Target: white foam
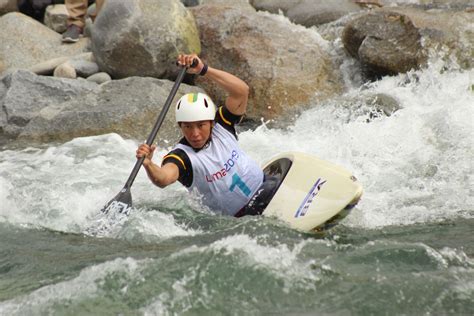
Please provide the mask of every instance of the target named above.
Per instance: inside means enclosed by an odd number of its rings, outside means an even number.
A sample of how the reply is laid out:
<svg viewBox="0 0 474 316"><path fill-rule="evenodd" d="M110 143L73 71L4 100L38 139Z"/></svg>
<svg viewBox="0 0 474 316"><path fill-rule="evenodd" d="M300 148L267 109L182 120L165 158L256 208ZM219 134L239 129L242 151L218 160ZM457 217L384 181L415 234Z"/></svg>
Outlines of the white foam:
<svg viewBox="0 0 474 316"><path fill-rule="evenodd" d="M122 292L127 292L127 283L129 279L140 279L140 273L150 260L143 260L139 261L131 258L119 258L111 261L85 268L76 278L40 288L27 295L22 296L8 301L0 302L0 315L41 315L50 313L50 308L57 304L68 304L82 300L102 296L106 291L102 289L106 277L114 274L121 273L124 279Z"/></svg>
<svg viewBox="0 0 474 316"><path fill-rule="evenodd" d="M363 91L351 90L341 100L353 100L352 108L338 104L335 100L318 105L302 114L291 130L269 130L263 127L240 135L242 146L261 162L280 152L295 150L313 154L323 159L339 164L352 171L363 185L365 192L361 202L345 222L349 225L371 228L389 225L400 225L441 220L447 218L474 216L474 195L472 189L474 185L473 161L474 155L474 94L471 89L474 76L474 70L464 71L441 71L439 64L429 69L409 74L385 78L366 87ZM399 101L402 108L389 117L382 116L367 123L369 111L355 111L361 95L373 95L379 93L388 95Z"/></svg>
<svg viewBox="0 0 474 316"><path fill-rule="evenodd" d="M100 215L100 209L117 194L124 184L134 165L137 142L125 140L116 134L79 138L58 146L45 149L31 148L19 151L5 151L0 153L0 218L13 224L47 228L62 231L82 232L91 226L91 219ZM137 212L125 227L122 222L114 223L114 227L109 227L101 236L114 237L135 238L137 233L150 237L164 238L197 233L176 223L171 215L141 212ZM159 201L161 195L166 196L166 192L158 189L150 183L144 172L140 172L132 191L138 200L151 201ZM135 223L137 227L130 225Z"/></svg>
<svg viewBox="0 0 474 316"><path fill-rule="evenodd" d="M135 212L140 216L131 216L122 229L114 234L111 234L110 237L116 237L129 240L134 239L149 241L154 241L180 236L193 236L202 233L202 231L192 229L177 223L172 215L162 213L158 211L149 211L145 212Z"/></svg>
<svg viewBox="0 0 474 316"><path fill-rule="evenodd" d="M309 241L302 241L296 245L291 249L285 244L271 245L267 245L245 234L238 234L226 237L212 243L211 245L203 247L190 247L172 255L178 257L189 253L200 252L213 252L228 255L237 255L240 264L247 265L253 268L261 268L268 272L270 272L284 281L285 286L284 290L289 291L296 283L299 287L303 286L312 288L319 279L318 275L319 271L308 267L314 263L312 260L304 262L298 259L298 256Z"/></svg>
<svg viewBox="0 0 474 316"><path fill-rule="evenodd" d="M263 125L253 131L240 133L240 146L262 165L271 157L284 151L303 151L340 165L352 171L363 185L365 192L361 202L344 223L350 226L373 228L390 225L402 225L443 220L447 218L474 217L474 175L472 162L474 157L474 93L472 89L474 70L459 70L454 66L447 70L442 62L431 61L427 69L392 77L387 77L358 89L352 89L342 96L321 104L315 104L298 118L295 124L286 130L269 129ZM0 219L11 223L38 226L64 231L81 232L89 225L89 218L95 215L123 186L135 163L135 152L138 142L124 139L115 133L101 136L78 138L64 144L44 149L30 148L18 151L7 150L0 153ZM169 209L192 208L192 201L184 188L178 184L161 190L151 184L145 173L140 171L132 189L134 200L148 205L156 203ZM368 122L371 105L361 104L361 99L381 93L388 95L399 102L401 109L389 117L382 116ZM137 221L136 233L142 230L145 235L169 236L182 233L183 228L169 220L164 220L167 226L160 226L163 235L144 224L144 218ZM160 149L155 155L157 162L168 150Z"/></svg>

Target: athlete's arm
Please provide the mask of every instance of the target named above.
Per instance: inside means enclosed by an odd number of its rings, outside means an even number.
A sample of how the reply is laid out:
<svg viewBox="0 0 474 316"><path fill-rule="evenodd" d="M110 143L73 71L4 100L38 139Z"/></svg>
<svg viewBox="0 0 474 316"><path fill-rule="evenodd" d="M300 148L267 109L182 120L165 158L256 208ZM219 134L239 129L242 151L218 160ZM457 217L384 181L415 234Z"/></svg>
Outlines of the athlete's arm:
<svg viewBox="0 0 474 316"><path fill-rule="evenodd" d="M249 87L244 81L233 75L227 72L208 66L205 76L216 83L228 93L225 103L226 108L234 115L241 115L245 114L247 107L249 91ZM178 62L182 65L190 66L195 58L199 61L197 66L193 68L188 68L188 73L199 74L204 67L204 64L195 53L188 55L179 55Z"/></svg>
<svg viewBox="0 0 474 316"><path fill-rule="evenodd" d="M179 174L179 170L177 166L172 163L166 164L161 167L156 164L152 162L153 153L156 148L155 145L150 146L143 144L139 146L136 152L137 159L144 157L143 165L145 169L150 180L156 185L163 188L177 181Z"/></svg>

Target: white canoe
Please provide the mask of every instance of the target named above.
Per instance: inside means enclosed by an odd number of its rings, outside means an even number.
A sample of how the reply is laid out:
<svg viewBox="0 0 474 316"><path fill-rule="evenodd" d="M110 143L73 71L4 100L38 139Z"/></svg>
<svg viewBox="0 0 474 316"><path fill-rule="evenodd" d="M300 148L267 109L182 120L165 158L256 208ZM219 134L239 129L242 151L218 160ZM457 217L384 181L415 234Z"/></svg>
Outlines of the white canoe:
<svg viewBox="0 0 474 316"><path fill-rule="evenodd" d="M307 232L321 231L332 227L340 220L345 217L361 198L363 191L362 187L352 173L341 167L308 154L296 152L287 152L279 155L270 160L264 167L265 174L278 177L281 182L275 194L262 215L275 217L288 223L290 227Z"/></svg>

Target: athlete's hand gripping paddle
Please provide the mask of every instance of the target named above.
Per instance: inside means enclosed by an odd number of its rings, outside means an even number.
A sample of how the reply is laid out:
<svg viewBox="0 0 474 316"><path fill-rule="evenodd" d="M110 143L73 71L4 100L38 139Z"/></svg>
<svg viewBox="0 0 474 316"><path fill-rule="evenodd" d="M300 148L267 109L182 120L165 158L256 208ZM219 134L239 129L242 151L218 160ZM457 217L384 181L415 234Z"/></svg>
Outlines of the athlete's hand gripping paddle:
<svg viewBox="0 0 474 316"><path fill-rule="evenodd" d="M131 209L132 205L131 187L144 161L145 157L138 159L131 173L122 190L111 200L103 207L101 211L106 214L112 210L118 211L120 213L124 213L128 215ZM150 146L154 141L167 113L181 83L186 73L187 67L183 66L178 75L167 99L159 115L153 128L146 141L146 144ZM194 59L192 64L190 67L195 68L198 64L198 60Z"/></svg>

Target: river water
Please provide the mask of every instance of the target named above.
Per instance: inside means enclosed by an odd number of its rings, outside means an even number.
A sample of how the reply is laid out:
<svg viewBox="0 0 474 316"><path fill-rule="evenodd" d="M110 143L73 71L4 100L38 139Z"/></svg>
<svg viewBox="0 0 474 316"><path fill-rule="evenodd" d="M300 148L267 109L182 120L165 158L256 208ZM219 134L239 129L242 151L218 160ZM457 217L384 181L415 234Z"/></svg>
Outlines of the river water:
<svg viewBox="0 0 474 316"><path fill-rule="evenodd" d="M474 176L473 169L474 127L474 70L459 70L455 65L434 57L426 69L361 85L353 78L354 64L346 59L348 91L343 95L307 109L288 129L270 128L268 124L240 133L241 146L260 163L283 151L302 151L336 163L354 172L366 190L362 200L349 216L333 229L321 235L304 234L288 228L276 219L251 217L238 219L213 215L203 207L178 184L161 190L151 185L144 172L140 172L132 189L134 208L130 216L111 219L98 218L100 208L121 189L134 164L134 152L139 140L124 139L116 134L79 138L66 143L19 149L3 148L0 155L0 315L11 315L351 315L407 314L412 315L474 315ZM401 108L390 115L381 114L367 99L374 95L387 95L397 100ZM155 157L162 157L168 149L160 149Z"/></svg>

